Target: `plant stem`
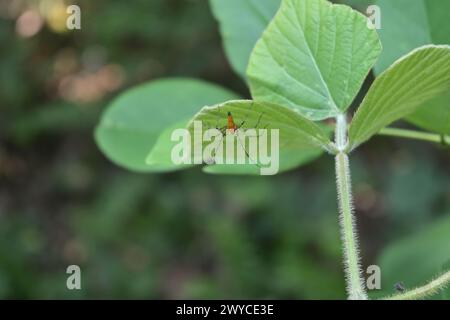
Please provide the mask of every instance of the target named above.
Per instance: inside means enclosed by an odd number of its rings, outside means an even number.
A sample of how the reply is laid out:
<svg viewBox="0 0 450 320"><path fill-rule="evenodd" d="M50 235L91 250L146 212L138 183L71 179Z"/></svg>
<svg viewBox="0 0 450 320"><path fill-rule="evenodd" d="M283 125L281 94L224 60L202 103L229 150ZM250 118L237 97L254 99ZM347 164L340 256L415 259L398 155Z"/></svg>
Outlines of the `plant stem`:
<svg viewBox="0 0 450 320"><path fill-rule="evenodd" d="M431 296L435 294L440 290L444 288L450 281L450 271L448 271L442 275L429 283L423 286L403 293L386 298L386 300L415 300L424 298L428 296Z"/></svg>
<svg viewBox="0 0 450 320"><path fill-rule="evenodd" d="M351 184L348 156L340 151L336 156L336 165L337 185L340 214L341 237L343 244L344 261L347 285L348 298L351 300L367 300L367 295L365 292L361 272L358 246L358 242L355 230L355 223L353 213L352 201Z"/></svg>
<svg viewBox="0 0 450 320"><path fill-rule="evenodd" d="M360 265L360 261L357 238L353 213L352 199L351 180L348 156L345 152L347 145L347 125L345 115L339 115L336 120L336 134L335 141L338 152L335 158L336 166L337 189L340 214L341 238L342 236L345 271L346 276L348 300L368 300L364 287Z"/></svg>
<svg viewBox="0 0 450 320"><path fill-rule="evenodd" d="M378 134L380 135L397 137L410 139L421 140L430 142L439 143L446 145L450 145L450 136L446 135L441 135L433 133L423 132L411 130L392 128L383 128Z"/></svg>

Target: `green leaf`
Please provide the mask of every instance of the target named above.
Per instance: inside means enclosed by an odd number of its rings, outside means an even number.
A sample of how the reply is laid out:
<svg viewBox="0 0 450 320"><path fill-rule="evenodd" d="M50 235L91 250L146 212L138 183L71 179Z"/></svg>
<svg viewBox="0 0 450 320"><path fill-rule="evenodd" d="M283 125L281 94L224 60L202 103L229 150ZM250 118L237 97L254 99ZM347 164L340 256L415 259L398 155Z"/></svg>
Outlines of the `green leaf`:
<svg viewBox="0 0 450 320"><path fill-rule="evenodd" d="M184 169L191 167L193 165L175 165L171 158L172 150L177 143L171 140L171 136L173 131L177 129L186 127L190 119L186 119L168 127L160 134L157 140L152 149L148 155L146 159L146 164L151 168L153 172L167 172Z"/></svg>
<svg viewBox="0 0 450 320"><path fill-rule="evenodd" d="M96 142L105 155L111 160L117 164L133 171L146 172L160 171L161 167L155 163L149 166L145 162L147 156L161 133L168 127L185 119L189 119L194 114L204 105L209 105L236 98L235 94L223 88L199 80L175 78L177 79L163 79L144 84L129 90L122 94L109 105L95 131Z"/></svg>
<svg viewBox="0 0 450 320"><path fill-rule="evenodd" d="M258 42L251 56L247 73L253 98L260 101L266 101L295 108L305 117L311 120L320 120L333 117L345 111L358 93L364 80L380 53L381 47L376 31L368 28L366 17L345 5L334 5L324 0L284 0L280 9Z"/></svg>
<svg viewBox="0 0 450 320"><path fill-rule="evenodd" d="M409 122L414 124L419 127L445 135L450 135L450 95L448 92L447 94L441 95L436 98L431 100L420 106L416 112L407 118Z"/></svg>
<svg viewBox="0 0 450 320"><path fill-rule="evenodd" d="M355 115L349 129L350 146L352 150L367 140L385 126L412 113L423 103L450 90L450 46L426 46L417 49L399 60L376 79Z"/></svg>
<svg viewBox="0 0 450 320"><path fill-rule="evenodd" d="M382 274L381 283L383 294L394 294L394 285L399 282L403 283L407 290L415 287L424 285L443 272L442 267L449 261L450 255L450 247L448 244L448 239L450 232L450 214L435 222L427 226L420 232L397 241L388 246L383 252L378 261Z"/></svg>
<svg viewBox="0 0 450 320"><path fill-rule="evenodd" d="M382 15L382 25L379 33L384 49L375 67L375 72L378 74L384 71L399 58L414 49L421 46L431 44L450 44L450 25L448 22L448 14L450 11L450 2L439 0L377 0L375 4L380 7Z"/></svg>
<svg viewBox="0 0 450 320"><path fill-rule="evenodd" d="M246 100L236 100L209 107L204 107L192 120L189 126L191 136L195 135L193 121L201 121L203 129L217 128L222 129L227 127L227 116L230 111L234 122L242 132L248 129L266 129L270 132L273 128L279 130L279 172L294 168L315 158L324 151L333 148L327 132L318 125L302 117L295 111L289 108L276 105L269 103ZM205 168L205 172L228 174L260 174L260 166L247 162L247 164L237 165L214 164ZM236 148L248 147L248 140L242 140L235 144ZM226 139L223 139L224 148L226 148ZM204 147L211 142L203 142ZM257 162L258 159L247 159Z"/></svg>
<svg viewBox="0 0 450 320"><path fill-rule="evenodd" d="M302 148L300 147L296 150L280 150L280 165L278 173L280 173L288 171L307 164L317 159L323 154L323 150L318 148L311 148L306 146ZM224 164L222 165L209 165L204 167L203 171L210 174L231 175L261 175L261 169L255 165L248 164L242 165L228 165Z"/></svg>
<svg viewBox="0 0 450 320"><path fill-rule="evenodd" d="M245 80L246 71L250 55L257 41L275 14L280 5L281 0L210 0L210 4L214 15L220 24L220 30L226 53L229 60L234 70Z"/></svg>
<svg viewBox="0 0 450 320"><path fill-rule="evenodd" d="M382 27L379 32L384 48L383 52L375 67L375 72L378 74L383 71L397 59L415 48L428 44L450 44L450 25L448 22L448 14L450 11L450 1L432 0L379 0L375 3L380 7L382 14ZM449 134L450 95L445 95L432 101L428 101L422 106L418 108L418 111L406 119L410 122L421 128L443 134Z"/></svg>

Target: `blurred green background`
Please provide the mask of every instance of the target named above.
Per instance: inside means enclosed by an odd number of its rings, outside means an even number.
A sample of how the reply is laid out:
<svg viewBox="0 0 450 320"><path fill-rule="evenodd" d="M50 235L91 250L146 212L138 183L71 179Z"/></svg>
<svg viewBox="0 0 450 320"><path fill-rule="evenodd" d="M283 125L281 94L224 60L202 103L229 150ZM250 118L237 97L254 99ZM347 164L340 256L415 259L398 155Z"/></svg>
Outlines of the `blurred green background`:
<svg viewBox="0 0 450 320"><path fill-rule="evenodd" d="M150 80L170 76L195 77L218 83L249 98L245 84L232 71L224 55L217 26L206 0L140 0L126 1L0 0L0 298L135 298L148 299L256 298L335 299L345 298L332 157L324 156L312 164L275 177L229 177L206 175L198 168L172 174L142 175L130 173L113 165L101 153L93 141L93 129L102 110L113 97L128 87ZM425 143L377 137L351 156L356 208L364 266L382 264L383 291L392 293L395 281L403 281L408 288L436 275L445 261L450 262L450 180L448 148ZM82 8L82 30L69 32L65 28L67 4L78 3ZM66 287L66 267L72 264L80 265L82 272L82 290L69 291ZM423 261L432 261L436 263L424 266Z"/></svg>

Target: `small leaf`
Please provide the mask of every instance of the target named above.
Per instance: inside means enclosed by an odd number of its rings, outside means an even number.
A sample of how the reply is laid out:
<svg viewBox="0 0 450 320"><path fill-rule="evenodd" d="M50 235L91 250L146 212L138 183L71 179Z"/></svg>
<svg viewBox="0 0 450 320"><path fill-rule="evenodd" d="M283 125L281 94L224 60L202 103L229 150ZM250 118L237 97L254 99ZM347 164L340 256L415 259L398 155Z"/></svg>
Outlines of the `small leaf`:
<svg viewBox="0 0 450 320"><path fill-rule="evenodd" d="M219 22L222 38L227 56L234 70L244 79L246 78L246 71L250 55L257 41L275 14L280 5L281 0L210 0L210 4L214 15Z"/></svg>
<svg viewBox="0 0 450 320"><path fill-rule="evenodd" d="M426 46L417 49L399 60L376 79L355 115L349 129L349 137L351 150L355 148L375 134L384 127L412 113L423 103L450 90L450 46Z"/></svg>
<svg viewBox="0 0 450 320"><path fill-rule="evenodd" d="M310 161L321 154L325 150L331 150L332 144L328 136L327 132L318 125L302 117L292 109L272 104L247 100L236 100L213 106L204 108L194 117L189 126L191 136L195 135L194 127L193 125L194 121L201 121L203 129L219 128L220 129L227 127L227 116L229 111L232 116L234 122L240 130L244 131L248 129L267 129L270 137L270 130L275 129L279 129L279 151L280 155L279 164L280 171L288 170ZM247 163L248 164L222 165L216 164L205 168L205 172L221 173L244 174L260 174L260 168L256 165ZM243 148L248 145L246 141L243 141L236 147ZM224 148L226 148L226 139L223 139ZM203 147L210 143L211 142L204 142ZM257 159L246 159L253 160L257 163Z"/></svg>
<svg viewBox="0 0 450 320"><path fill-rule="evenodd" d="M95 131L96 142L105 155L114 162L130 170L144 172L160 171L159 165L150 166L145 163L146 158L162 131L173 124L189 118L203 106L221 102L238 97L233 93L220 87L202 81L191 79L164 79L144 84L129 90L122 94L109 105Z"/></svg>
<svg viewBox="0 0 450 320"><path fill-rule="evenodd" d="M345 5L334 5L324 0L284 0L280 9L258 42L251 56L247 74L249 78L252 95L255 100L270 102L295 108L305 117L311 120L320 120L336 116L347 109L360 89L365 78L382 50L376 31L368 28L366 17Z"/></svg>

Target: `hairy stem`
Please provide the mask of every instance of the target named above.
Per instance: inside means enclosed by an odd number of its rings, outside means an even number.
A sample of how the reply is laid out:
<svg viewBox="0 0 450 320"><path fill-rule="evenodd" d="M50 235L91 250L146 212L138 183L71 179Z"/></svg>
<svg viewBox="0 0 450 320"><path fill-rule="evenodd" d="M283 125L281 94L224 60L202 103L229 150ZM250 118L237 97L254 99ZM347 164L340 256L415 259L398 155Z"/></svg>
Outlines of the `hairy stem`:
<svg viewBox="0 0 450 320"><path fill-rule="evenodd" d="M378 134L380 135L397 137L411 139L419 140L437 143L440 143L444 145L450 146L450 135L441 135L433 133L424 132L411 130L392 128L383 128Z"/></svg>
<svg viewBox="0 0 450 320"><path fill-rule="evenodd" d="M362 276L358 246L358 242L355 227L355 223L353 214L351 180L348 156L345 152L347 145L347 125L345 115L339 115L336 120L336 134L335 141L338 152L335 158L336 166L337 189L340 214L341 235L343 244L344 263L346 276L348 298L352 300L366 300L367 296Z"/></svg>
<svg viewBox="0 0 450 320"><path fill-rule="evenodd" d="M336 155L336 164L337 186L340 215L341 234L343 245L344 261L347 285L348 298L351 300L366 300L367 296L364 287L360 265L358 242L355 227L355 223L353 213L352 201L351 184L348 156L341 152Z"/></svg>
<svg viewBox="0 0 450 320"><path fill-rule="evenodd" d="M394 295L384 299L391 300L413 300L422 299L426 297L431 296L437 293L441 290L445 288L448 283L450 283L450 271L447 272L423 286L400 294Z"/></svg>

